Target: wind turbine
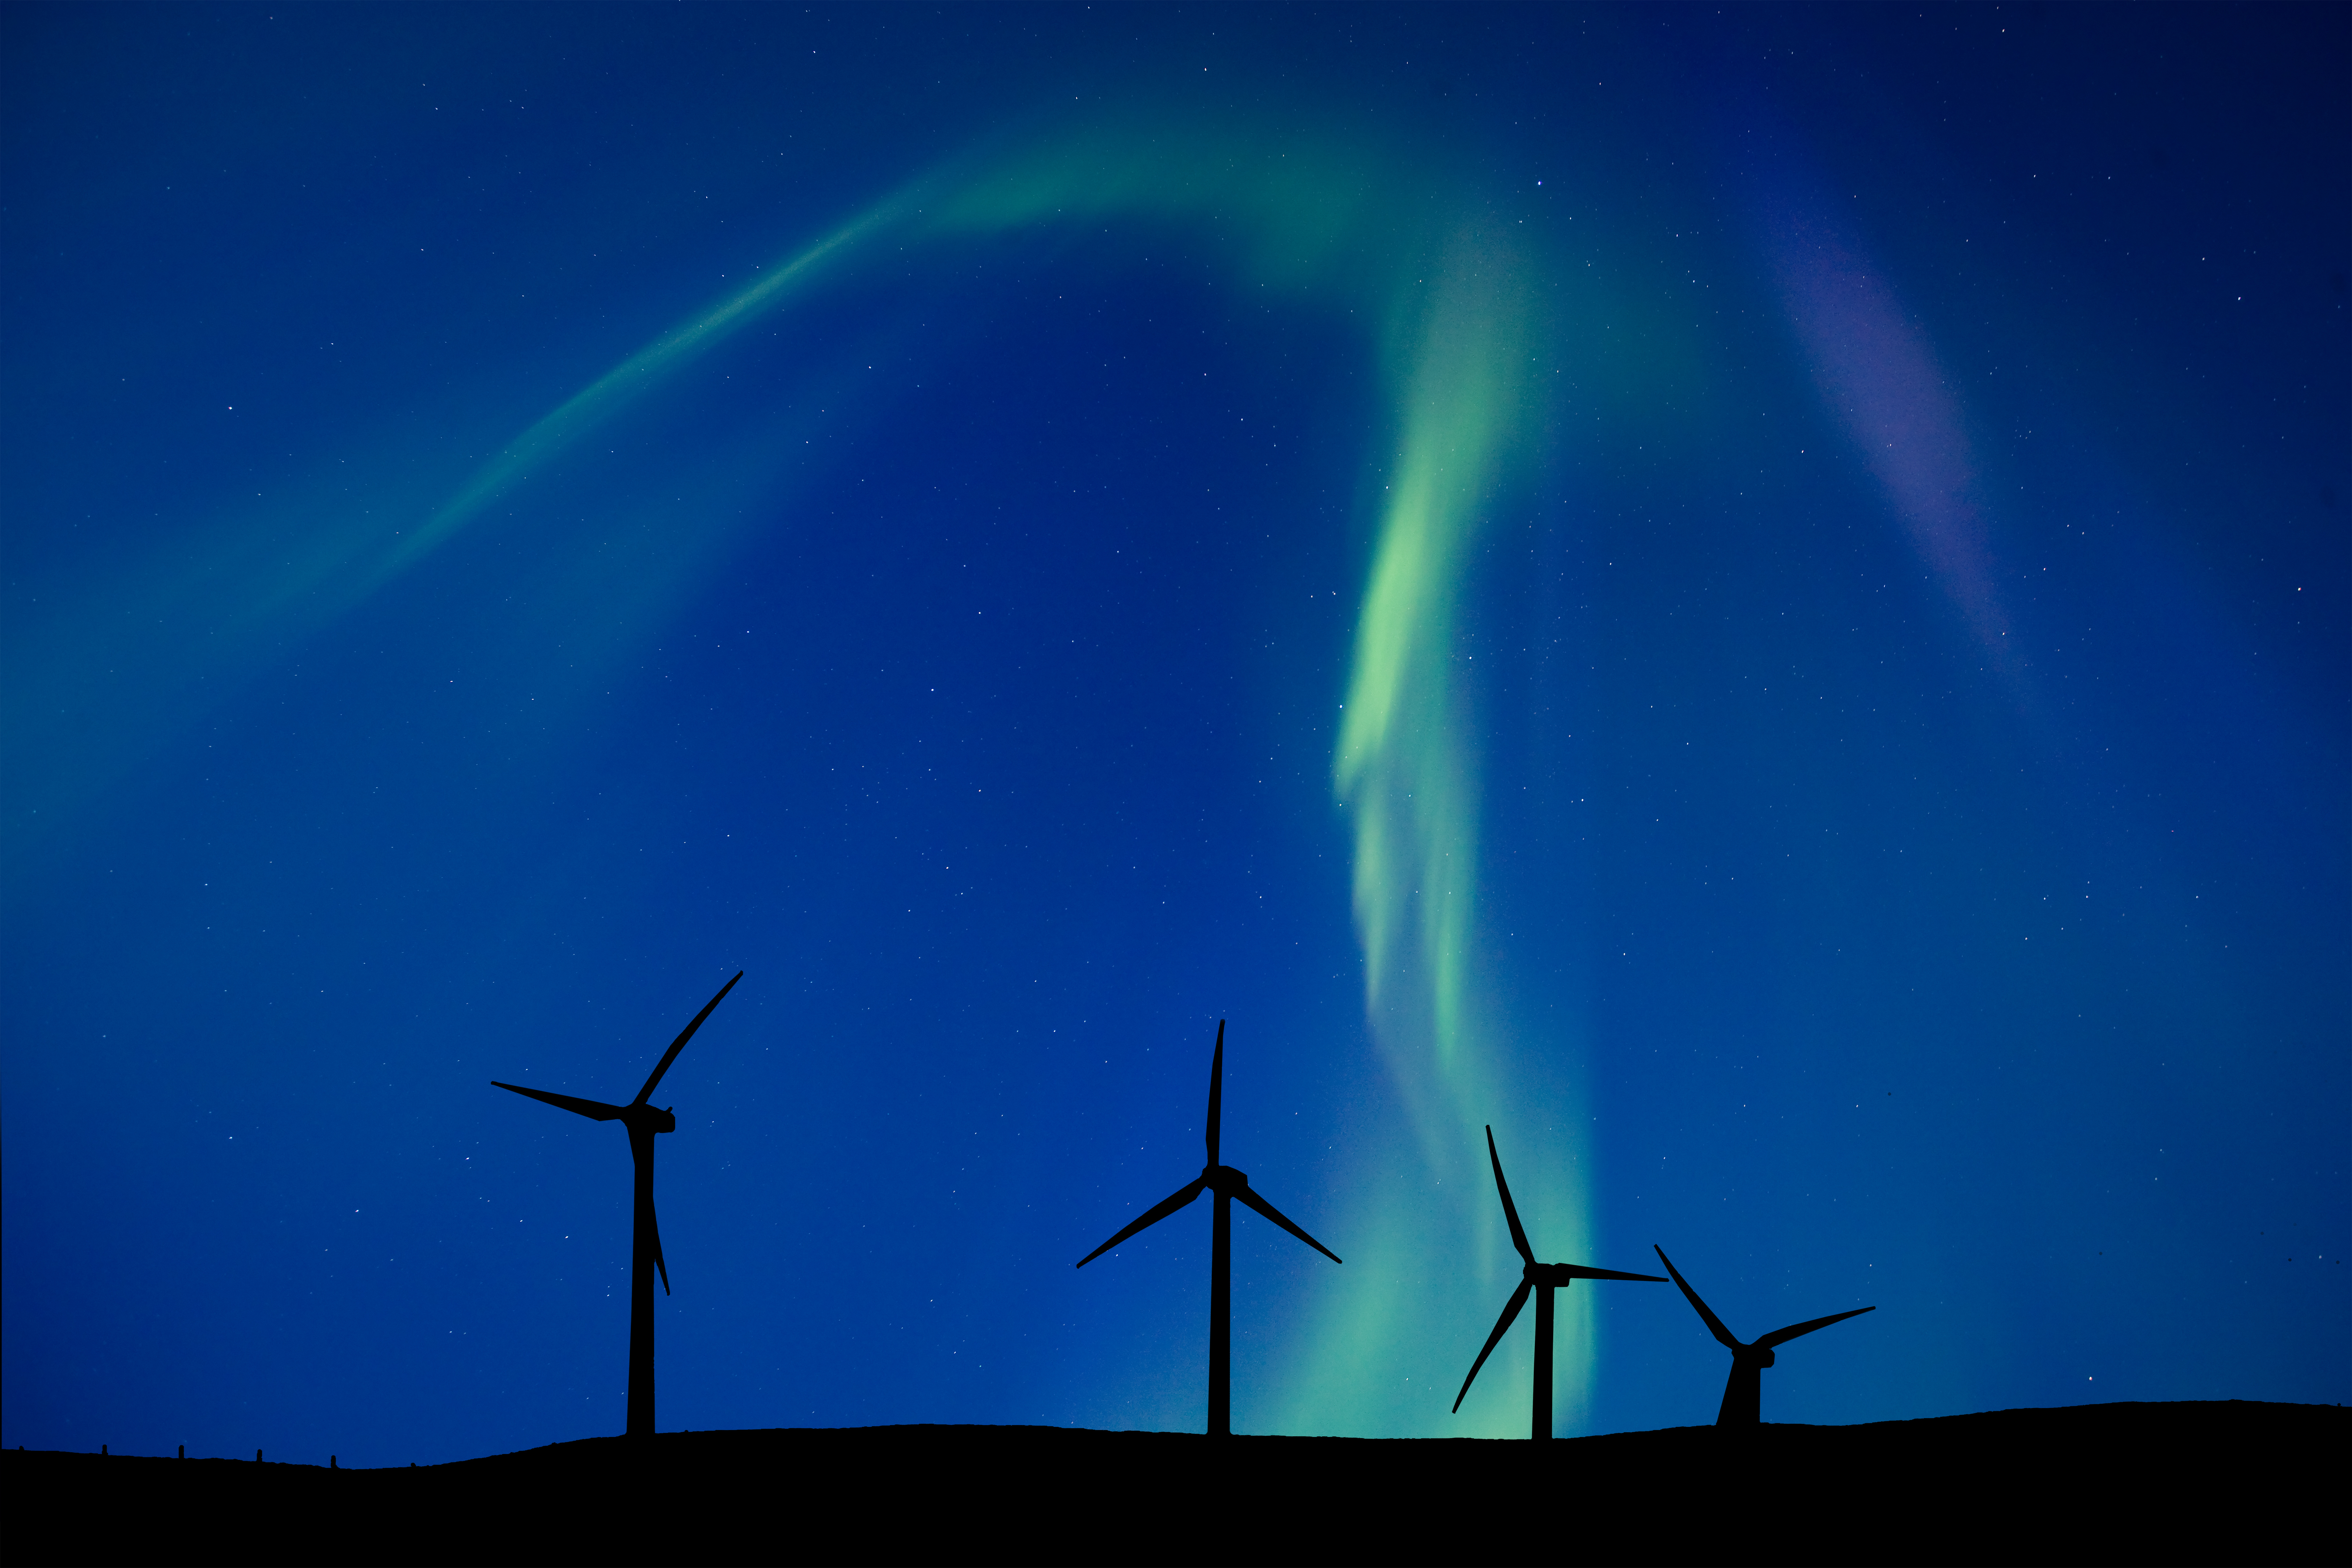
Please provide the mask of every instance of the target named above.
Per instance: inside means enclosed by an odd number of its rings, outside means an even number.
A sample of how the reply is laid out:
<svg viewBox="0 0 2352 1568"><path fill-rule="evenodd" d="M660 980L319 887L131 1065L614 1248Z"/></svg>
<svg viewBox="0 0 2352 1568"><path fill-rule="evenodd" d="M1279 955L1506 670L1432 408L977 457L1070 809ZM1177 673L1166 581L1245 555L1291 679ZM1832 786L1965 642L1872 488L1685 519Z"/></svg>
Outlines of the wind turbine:
<svg viewBox="0 0 2352 1568"><path fill-rule="evenodd" d="M652 1273L659 1270L665 1295L670 1292L653 1202L654 1136L676 1131L674 1108L655 1108L646 1101L677 1055L742 974L740 971L675 1038L635 1100L626 1106L617 1106L491 1080L499 1087L601 1121L620 1120L627 1131L635 1168L630 1342L626 1417L627 1436L651 1437L655 1428L655 1400Z"/></svg>
<svg viewBox="0 0 2352 1568"><path fill-rule="evenodd" d="M1666 1282L1664 1278L1608 1270L1570 1264L1541 1264L1536 1260L1504 1178L1489 1125L1486 1132L1497 1188L1515 1247L1523 1258L1523 1278L1507 1302L1464 1383L1452 1409L1456 1412L1479 1371L1522 1310L1531 1290L1537 1293L1538 1308L1530 1438L1551 1438L1551 1401L1553 1378L1554 1289L1567 1288L1577 1279L1656 1282Z"/></svg>
<svg viewBox="0 0 2352 1568"><path fill-rule="evenodd" d="M1076 1264L1080 1268L1134 1235L1190 1205L1205 1190L1216 1194L1213 1214L1207 1431L1212 1436L1230 1436L1230 1201L1235 1197L1338 1264L1341 1260L1251 1188L1245 1173L1220 1163L1221 1082L1224 1021L1220 1019L1214 1050L1206 1118L1206 1163L1199 1177L1140 1215Z"/></svg>
<svg viewBox="0 0 2352 1568"><path fill-rule="evenodd" d="M1774 1347L1841 1321L1874 1310L1874 1306L1853 1310L1785 1327L1745 1344L1736 1339L1683 1278L1656 1244L1653 1247L1686 1298L1720 1343L1731 1350L1733 1362L1717 1421L1717 1426L1751 1426L1760 1425L1760 1371L1776 1363Z"/></svg>

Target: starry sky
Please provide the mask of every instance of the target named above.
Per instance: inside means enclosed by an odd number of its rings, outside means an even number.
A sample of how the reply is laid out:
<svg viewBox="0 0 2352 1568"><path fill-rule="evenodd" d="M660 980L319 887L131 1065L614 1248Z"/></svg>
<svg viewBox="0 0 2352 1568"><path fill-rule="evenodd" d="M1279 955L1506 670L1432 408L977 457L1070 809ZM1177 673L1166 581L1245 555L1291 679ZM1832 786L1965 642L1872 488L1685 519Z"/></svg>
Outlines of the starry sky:
<svg viewBox="0 0 2352 1568"><path fill-rule="evenodd" d="M279 6L0 9L0 1442L425 1463L620 1430L630 1269L626 1140L489 1083L621 1101L728 974L746 973L663 1081L659 1425L665 1429L959 1421L1191 1429L1203 1421L1209 1215L1196 1205L1078 1271L1086 1252L1199 1170L1210 1043L1227 1020L1223 1154L1346 1264L1235 1214L1234 1428L1383 1436L1525 1433L1529 1325L1447 1406L1517 1275L1481 1133L1490 1125L1540 1258L1653 1273L1657 1243L1739 1334L1870 1304L1764 1374L1765 1419L1842 1423L2110 1400L2352 1397L2352 975L2347 509L2352 506L2352 147L2344 8ZM1554 1426L1562 1436L1711 1421L1728 1361L1671 1286L1618 1283L1563 1295Z"/></svg>

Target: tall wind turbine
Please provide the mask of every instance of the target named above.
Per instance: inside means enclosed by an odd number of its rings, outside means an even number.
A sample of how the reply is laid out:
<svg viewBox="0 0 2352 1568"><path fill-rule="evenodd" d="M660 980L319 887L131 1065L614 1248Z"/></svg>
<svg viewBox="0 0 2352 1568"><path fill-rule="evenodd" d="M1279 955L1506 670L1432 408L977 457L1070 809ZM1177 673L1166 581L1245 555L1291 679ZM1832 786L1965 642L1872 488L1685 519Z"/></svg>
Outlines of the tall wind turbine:
<svg viewBox="0 0 2352 1568"><path fill-rule="evenodd" d="M1245 1173L1220 1163L1221 1088L1223 1020L1220 1020L1213 1056L1206 1120L1206 1163L1200 1176L1139 1216L1080 1260L1077 1268L1193 1202L1204 1190L1214 1192L1207 1432L1211 1436L1230 1436L1230 1201L1235 1197L1338 1264L1341 1260L1251 1188Z"/></svg>
<svg viewBox="0 0 2352 1568"><path fill-rule="evenodd" d="M1729 1349L1734 1359L1717 1421L1717 1426L1751 1426L1760 1425L1760 1371L1776 1363L1774 1347L1845 1319L1874 1310L1874 1306L1853 1310L1782 1328L1745 1345L1736 1339L1683 1278L1656 1244L1653 1247L1686 1298L1720 1343Z"/></svg>
<svg viewBox="0 0 2352 1568"><path fill-rule="evenodd" d="M1544 1264L1537 1262L1504 1178L1490 1126L1486 1131L1495 1178L1514 1245L1523 1259L1523 1278L1507 1302L1464 1383L1452 1409L1456 1412L1479 1371L1522 1310L1531 1290L1536 1293L1538 1305L1530 1436L1537 1440L1552 1437L1551 1402L1553 1379L1554 1289L1569 1287L1577 1279L1654 1282L1666 1282L1664 1278L1608 1270L1570 1264Z"/></svg>
<svg viewBox="0 0 2352 1568"><path fill-rule="evenodd" d="M620 1120L627 1131L635 1169L630 1343L626 1417L627 1436L651 1437L655 1429L654 1331L652 1274L658 1269L665 1295L670 1292L653 1202L654 1135L676 1131L674 1110L650 1106L647 1100L678 1054L742 974L740 971L701 1010L671 1044L635 1100L626 1106L617 1106L491 1080L499 1087L601 1121Z"/></svg>

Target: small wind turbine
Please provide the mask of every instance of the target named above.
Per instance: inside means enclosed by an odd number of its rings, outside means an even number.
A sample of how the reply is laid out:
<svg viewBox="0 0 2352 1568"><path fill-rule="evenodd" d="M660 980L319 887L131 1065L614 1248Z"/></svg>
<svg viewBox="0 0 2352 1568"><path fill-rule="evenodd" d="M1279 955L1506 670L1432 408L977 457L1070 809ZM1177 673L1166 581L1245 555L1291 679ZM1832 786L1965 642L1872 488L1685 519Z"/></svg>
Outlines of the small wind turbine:
<svg viewBox="0 0 2352 1568"><path fill-rule="evenodd" d="M635 1169L630 1343L625 1429L629 1436L652 1436L655 1428L654 1331L652 1285L653 1271L659 1270L665 1295L670 1290L653 1204L654 1136L676 1131L675 1109L653 1108L646 1101L677 1056L742 974L739 971L671 1043L634 1101L622 1107L491 1080L496 1086L598 1121L621 1121L627 1131Z"/></svg>
<svg viewBox="0 0 2352 1568"><path fill-rule="evenodd" d="M1221 1103L1222 1053L1224 1021L1220 1020L1213 1056L1206 1120L1207 1163L1199 1177L1139 1216L1079 1261L1078 1268L1134 1235L1190 1205L1205 1190L1215 1193L1213 1236L1210 1357L1207 1430L1210 1436L1230 1436L1230 1200L1237 1198L1338 1264L1341 1260L1253 1190L1246 1173L1219 1163Z"/></svg>
<svg viewBox="0 0 2352 1568"><path fill-rule="evenodd" d="M1538 1307L1530 1436L1537 1440L1552 1437L1551 1402L1553 1377L1554 1289L1568 1287L1577 1279L1665 1282L1664 1278L1607 1270L1570 1264L1541 1264L1536 1260L1504 1178L1489 1125L1486 1131L1496 1181L1514 1245L1523 1259L1523 1276L1468 1373L1452 1409L1456 1412L1479 1371L1522 1310L1531 1290L1537 1293Z"/></svg>
<svg viewBox="0 0 2352 1568"><path fill-rule="evenodd" d="M1841 1321L1874 1310L1874 1306L1853 1310L1782 1328L1745 1345L1736 1339L1683 1278L1659 1247L1653 1246L1676 1283L1717 1341L1732 1352L1733 1363L1717 1420L1717 1426L1749 1426L1760 1425L1760 1371L1776 1363L1774 1347Z"/></svg>

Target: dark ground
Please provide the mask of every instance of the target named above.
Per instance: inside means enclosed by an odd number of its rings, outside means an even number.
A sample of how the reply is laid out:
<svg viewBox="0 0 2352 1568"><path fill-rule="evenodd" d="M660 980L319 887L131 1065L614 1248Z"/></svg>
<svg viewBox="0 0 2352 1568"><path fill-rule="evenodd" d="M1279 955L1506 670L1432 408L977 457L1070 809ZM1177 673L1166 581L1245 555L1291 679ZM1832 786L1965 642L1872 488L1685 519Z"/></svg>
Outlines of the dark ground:
<svg viewBox="0 0 2352 1568"><path fill-rule="evenodd" d="M2352 1416L2344 1407L2229 1402L2106 1405L1836 1427L1769 1425L1743 1437L1699 1426L1550 1442L1242 1437L1213 1445L1199 1436L1015 1427L917 1426L663 1434L643 1447L601 1437L430 1468L332 1471L308 1466L6 1451L8 1563L781 1563L1087 1562L2341 1563L2352 1559L2345 1503Z"/></svg>

